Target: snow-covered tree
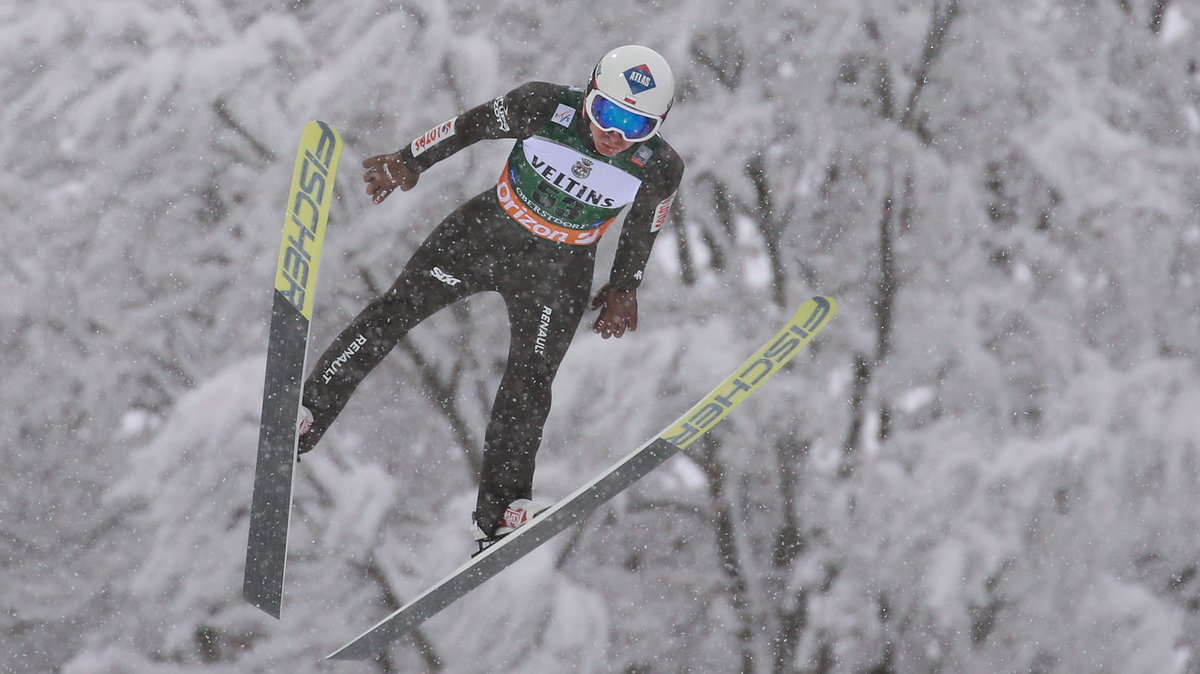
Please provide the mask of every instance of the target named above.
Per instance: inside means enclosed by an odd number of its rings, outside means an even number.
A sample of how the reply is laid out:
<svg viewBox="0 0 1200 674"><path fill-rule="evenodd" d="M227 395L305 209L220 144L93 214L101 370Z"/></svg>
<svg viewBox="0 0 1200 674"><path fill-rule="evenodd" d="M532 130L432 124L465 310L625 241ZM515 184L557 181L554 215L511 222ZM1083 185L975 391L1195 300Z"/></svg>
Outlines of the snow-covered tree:
<svg viewBox="0 0 1200 674"><path fill-rule="evenodd" d="M347 142L317 298L316 350L393 277L416 245L451 208L494 182L507 144L483 143L425 173L417 190L371 207L356 173L361 158L394 149L446 117L533 78L581 85L596 57L618 43L647 42L672 61L681 90L664 132L689 165L675 213L641 289L641 330L615 344L581 333L558 378L535 489L548 500L568 492L670 421L721 379L791 307L817 292L837 297L842 313L816 344L709 438L519 565L447 610L368 666L371 671L1200 672L1196 524L1200 430L1190 417L1200 400L1200 181L1200 4L1194 0L810 2L546 3L369 2L357 3L119 0L76 3L18 0L0 7L0 112L9 167L0 177L9 235L0 257L0 351L12 365L1 390L0 445L9 476L0 495L0 653L13 671L335 671L319 658L463 561L483 428L506 350L504 310L494 297L475 298L416 329L365 384L315 454L300 465L283 621L269 619L239 600L271 277L296 134L315 117L337 126ZM614 242L601 242L601 276Z"/></svg>

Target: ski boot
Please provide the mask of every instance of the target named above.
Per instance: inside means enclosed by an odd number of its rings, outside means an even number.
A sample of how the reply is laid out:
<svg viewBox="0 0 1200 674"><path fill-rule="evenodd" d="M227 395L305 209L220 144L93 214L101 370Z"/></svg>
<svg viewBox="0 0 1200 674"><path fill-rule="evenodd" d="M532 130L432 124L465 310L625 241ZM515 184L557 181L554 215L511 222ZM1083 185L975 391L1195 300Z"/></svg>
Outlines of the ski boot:
<svg viewBox="0 0 1200 674"><path fill-rule="evenodd" d="M548 508L535 503L528 499L517 499L507 507L500 523L489 536L481 527L477 513L473 513L471 529L475 541L479 547L478 551L472 556L476 556L501 539L533 519Z"/></svg>
<svg viewBox="0 0 1200 674"><path fill-rule="evenodd" d="M303 456L307 451L311 451L312 447L306 447L302 441L303 436L310 430L314 420L311 410L305 406L301 404L299 411L297 422L297 453L296 458L297 462L301 462Z"/></svg>
<svg viewBox="0 0 1200 674"><path fill-rule="evenodd" d="M305 406L301 404L297 424L297 437L301 437L306 434L313 424L314 418L312 412Z"/></svg>

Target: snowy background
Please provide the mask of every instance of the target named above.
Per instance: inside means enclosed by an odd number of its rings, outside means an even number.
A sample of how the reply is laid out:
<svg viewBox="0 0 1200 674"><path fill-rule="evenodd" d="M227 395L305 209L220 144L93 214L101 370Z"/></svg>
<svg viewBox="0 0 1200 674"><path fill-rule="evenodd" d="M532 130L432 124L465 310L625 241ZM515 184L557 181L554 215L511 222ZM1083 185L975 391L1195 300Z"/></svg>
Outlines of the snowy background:
<svg viewBox="0 0 1200 674"><path fill-rule="evenodd" d="M0 202L7 213L0 256L0 350L7 365L0 397L0 667L6 672L618 672L623 673L1200 672L1200 0L545 1L7 0L0 2ZM239 597L273 270L296 140L306 120L325 119L347 139L319 288L313 347L320 350L371 295L388 285L417 243L458 203L495 182L508 142L479 144L427 172L417 189L373 208L361 190L360 160L396 149L433 124L533 78L580 85L606 49L633 41L658 47L674 65L680 93L665 132L689 170L641 290L641 330L617 343L582 330L558 377L536 485L544 501L562 496L667 424L770 334L791 308L815 293L835 295L842 313L809 351L699 445L370 663L325 663L320 659L464 560L483 428L507 347L501 301L482 295L423 324L369 379L312 459L301 464L282 622L254 610ZM604 282L615 236L602 244L597 282Z"/></svg>

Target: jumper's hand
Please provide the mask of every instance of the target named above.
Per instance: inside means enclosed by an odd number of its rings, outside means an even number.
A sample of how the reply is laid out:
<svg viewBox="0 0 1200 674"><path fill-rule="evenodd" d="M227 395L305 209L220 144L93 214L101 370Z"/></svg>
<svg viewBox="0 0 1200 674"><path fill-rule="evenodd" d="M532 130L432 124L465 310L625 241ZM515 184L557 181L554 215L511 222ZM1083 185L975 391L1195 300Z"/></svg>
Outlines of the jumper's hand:
<svg viewBox="0 0 1200 674"><path fill-rule="evenodd" d="M606 284L597 294L590 305L593 310L600 309L600 313L592 327L593 331L606 339L610 337L621 338L626 330L633 331L637 330L637 308L636 289L622 290Z"/></svg>
<svg viewBox="0 0 1200 674"><path fill-rule="evenodd" d="M368 194L372 196L374 203L379 204L397 188L403 191L411 190L417 183L419 174L409 169L403 162L400 153L395 153L370 157L362 162L363 168L367 169L364 175L364 180L367 184L366 190Z"/></svg>

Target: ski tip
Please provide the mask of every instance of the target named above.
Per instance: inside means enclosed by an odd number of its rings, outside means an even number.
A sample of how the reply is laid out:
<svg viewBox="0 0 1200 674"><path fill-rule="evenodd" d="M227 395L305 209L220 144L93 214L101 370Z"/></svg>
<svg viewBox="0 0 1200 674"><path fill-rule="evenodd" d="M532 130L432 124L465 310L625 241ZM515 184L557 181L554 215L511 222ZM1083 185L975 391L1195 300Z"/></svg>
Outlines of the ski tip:
<svg viewBox="0 0 1200 674"><path fill-rule="evenodd" d="M793 323L799 324L804 333L814 335L826 326L837 313L838 306L833 297L817 295L805 302L798 308L793 316Z"/></svg>
<svg viewBox="0 0 1200 674"><path fill-rule="evenodd" d="M337 137L340 142L341 136L334 127L325 121L318 119L310 120L306 125L306 129L310 126L314 126L324 131L325 130Z"/></svg>
<svg viewBox="0 0 1200 674"><path fill-rule="evenodd" d="M811 299L823 308L827 309L831 314L836 313L838 305L833 297L817 295Z"/></svg>

